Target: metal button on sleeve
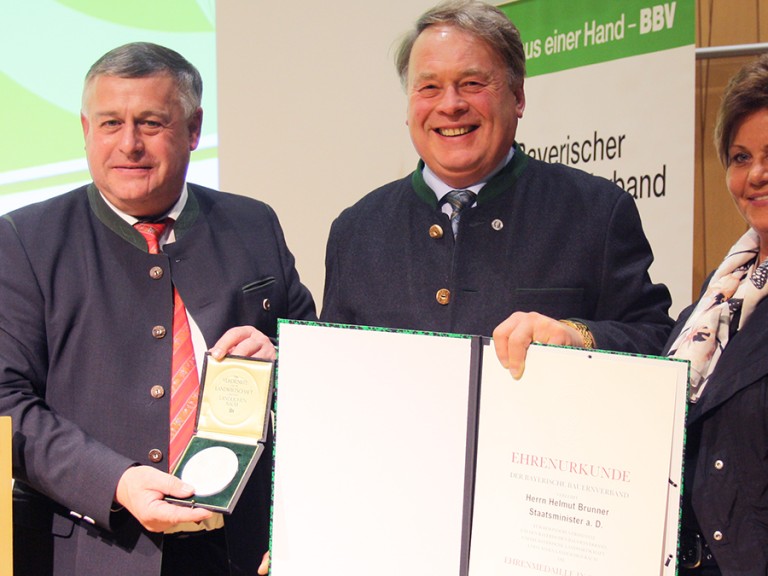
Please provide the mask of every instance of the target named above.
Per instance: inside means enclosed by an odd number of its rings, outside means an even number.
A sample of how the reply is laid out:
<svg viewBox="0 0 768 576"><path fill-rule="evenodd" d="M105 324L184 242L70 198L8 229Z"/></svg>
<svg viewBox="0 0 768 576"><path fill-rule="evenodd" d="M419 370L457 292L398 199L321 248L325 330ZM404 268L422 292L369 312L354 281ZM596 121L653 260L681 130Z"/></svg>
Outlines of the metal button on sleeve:
<svg viewBox="0 0 768 576"><path fill-rule="evenodd" d="M438 239L443 237L444 233L442 227L439 225L435 224L429 227L429 236L434 239Z"/></svg>
<svg viewBox="0 0 768 576"><path fill-rule="evenodd" d="M436 294L436 298L437 302L441 305L445 305L449 304L451 297L450 290L444 288L439 290L438 290Z"/></svg>
<svg viewBox="0 0 768 576"><path fill-rule="evenodd" d="M718 530L713 533L713 537L714 541L720 541L722 540L724 536L722 532Z"/></svg>
<svg viewBox="0 0 768 576"><path fill-rule="evenodd" d="M152 328L152 336L157 339L161 339L165 337L166 333L166 328L162 326L158 325Z"/></svg>
<svg viewBox="0 0 768 576"><path fill-rule="evenodd" d="M149 274L150 278L157 280L161 279L163 277L164 271L162 267L158 266L154 266L150 269Z"/></svg>
<svg viewBox="0 0 768 576"><path fill-rule="evenodd" d="M724 462L721 460L716 460L714 464L714 468L717 470L722 470L724 467Z"/></svg>
<svg viewBox="0 0 768 576"><path fill-rule="evenodd" d="M266 298L264 300L263 298L262 306L265 311L269 311L271 308L271 303L270 299Z"/></svg>
<svg viewBox="0 0 768 576"><path fill-rule="evenodd" d="M157 449L153 449L149 451L148 456L150 461L154 463L158 463L162 461L163 459L163 454L161 450Z"/></svg>
<svg viewBox="0 0 768 576"><path fill-rule="evenodd" d="M499 231L504 227L502 220L498 219L494 219L491 223L492 230Z"/></svg>
<svg viewBox="0 0 768 576"><path fill-rule="evenodd" d="M163 386L159 385L155 385L151 387L150 393L153 398L158 399L162 398L165 394L165 390Z"/></svg>

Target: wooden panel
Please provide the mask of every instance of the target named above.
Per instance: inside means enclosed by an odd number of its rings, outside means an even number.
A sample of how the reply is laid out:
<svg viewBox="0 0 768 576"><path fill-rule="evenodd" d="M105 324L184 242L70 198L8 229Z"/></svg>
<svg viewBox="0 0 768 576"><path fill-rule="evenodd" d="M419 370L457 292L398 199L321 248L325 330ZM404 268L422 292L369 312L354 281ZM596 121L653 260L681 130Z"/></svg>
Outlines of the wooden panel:
<svg viewBox="0 0 768 576"><path fill-rule="evenodd" d="M11 489L12 485L11 474L11 442L12 436L10 416L0 416L0 576L11 576L13 571L12 562L12 504Z"/></svg>
<svg viewBox="0 0 768 576"><path fill-rule="evenodd" d="M697 5L698 12L697 45L704 46L712 46L731 45L758 42L758 30L768 31L765 26L758 25L758 16L763 15L762 21L764 25L767 15L763 13L767 3L763 0L698 0Z"/></svg>
<svg viewBox="0 0 768 576"><path fill-rule="evenodd" d="M716 58L698 61L696 65L696 143L694 219L694 262L692 274L692 298L696 298L704 278L718 265L729 248L748 227L734 206L725 184L725 171L715 153L712 135L717 112L724 89L729 79L740 67L754 57ZM768 0L697 0L697 46L725 46L768 41Z"/></svg>

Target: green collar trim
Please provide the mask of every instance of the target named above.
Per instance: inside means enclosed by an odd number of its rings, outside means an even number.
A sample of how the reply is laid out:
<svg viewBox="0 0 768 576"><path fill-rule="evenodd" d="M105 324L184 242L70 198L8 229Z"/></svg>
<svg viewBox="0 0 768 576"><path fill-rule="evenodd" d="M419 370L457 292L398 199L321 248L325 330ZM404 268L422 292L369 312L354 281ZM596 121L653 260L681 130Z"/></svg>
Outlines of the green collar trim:
<svg viewBox="0 0 768 576"><path fill-rule="evenodd" d="M87 192L90 207L95 215L102 223L119 236L136 247L146 252L148 251L147 243L141 234L118 215L107 205L95 185L92 183L88 185ZM192 226L200 212L198 201L190 185L188 185L188 198L185 206L174 226L174 232L176 241L180 240Z"/></svg>
<svg viewBox="0 0 768 576"><path fill-rule="evenodd" d="M515 145L516 150L511 161L480 190L477 200L478 205L486 204L506 192L514 188L516 182L528 164L529 156Z"/></svg>
<svg viewBox="0 0 768 576"><path fill-rule="evenodd" d="M90 183L87 188L88 201L92 211L99 220L112 231L125 240L136 247L146 252L148 251L147 243L141 234L124 220L109 207L104 200L98 190L94 183Z"/></svg>
<svg viewBox="0 0 768 576"><path fill-rule="evenodd" d="M517 180L528 164L529 156L515 144L515 153L511 161L481 189L477 199L477 204L482 205L489 202L514 187ZM412 185L418 197L433 208L437 208L437 200L434 191L425 183L422 172L425 165L423 160L419 160L417 168L411 175Z"/></svg>
<svg viewBox="0 0 768 576"><path fill-rule="evenodd" d="M418 197L433 208L437 208L438 203L437 198L433 190L425 183L423 176L423 170L425 166L424 161L420 159L418 163L417 168L412 174L411 179L412 185Z"/></svg>
<svg viewBox="0 0 768 576"><path fill-rule="evenodd" d="M178 241L188 232L196 220L200 212L199 203L196 196L193 191L193 186L187 183L187 188L188 194L187 201L182 212L174 225L175 240Z"/></svg>

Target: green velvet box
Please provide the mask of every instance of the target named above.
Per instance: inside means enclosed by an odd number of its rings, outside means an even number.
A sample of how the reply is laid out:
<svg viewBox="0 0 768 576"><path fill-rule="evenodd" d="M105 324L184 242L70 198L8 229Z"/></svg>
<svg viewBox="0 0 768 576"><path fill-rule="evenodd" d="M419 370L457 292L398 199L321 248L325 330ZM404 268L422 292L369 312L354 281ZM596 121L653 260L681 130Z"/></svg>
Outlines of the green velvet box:
<svg viewBox="0 0 768 576"><path fill-rule="evenodd" d="M273 389L274 362L230 355L218 362L206 352L202 374L198 411L195 431L173 474L196 488L196 494L188 499L166 498L170 502L182 505L201 507L224 513L232 512L251 474L263 452L269 428Z"/></svg>

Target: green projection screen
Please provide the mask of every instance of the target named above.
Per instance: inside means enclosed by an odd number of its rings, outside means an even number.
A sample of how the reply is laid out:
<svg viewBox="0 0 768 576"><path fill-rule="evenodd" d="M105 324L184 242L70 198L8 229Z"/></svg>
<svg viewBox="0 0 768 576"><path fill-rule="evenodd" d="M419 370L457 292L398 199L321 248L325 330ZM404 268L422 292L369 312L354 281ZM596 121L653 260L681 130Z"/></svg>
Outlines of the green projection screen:
<svg viewBox="0 0 768 576"><path fill-rule="evenodd" d="M218 183L218 150L216 108L215 0L98 0L0 0L2 15L0 19L0 92L2 99L0 116L0 213L65 192L90 181L84 154L79 114L83 78L93 62L110 49L132 41L156 42L178 51L200 70L204 81L203 105L204 115L202 138L198 150L193 153L188 179L215 188Z"/></svg>

